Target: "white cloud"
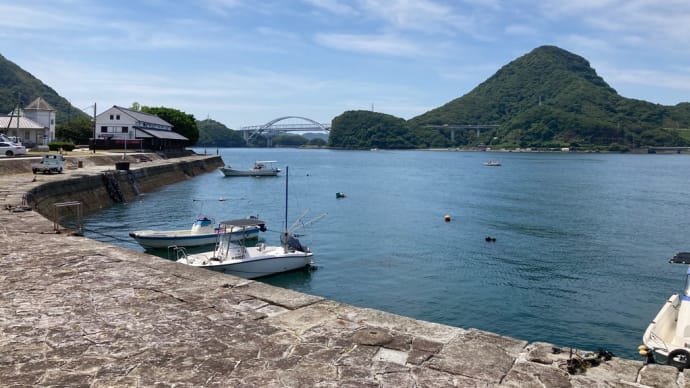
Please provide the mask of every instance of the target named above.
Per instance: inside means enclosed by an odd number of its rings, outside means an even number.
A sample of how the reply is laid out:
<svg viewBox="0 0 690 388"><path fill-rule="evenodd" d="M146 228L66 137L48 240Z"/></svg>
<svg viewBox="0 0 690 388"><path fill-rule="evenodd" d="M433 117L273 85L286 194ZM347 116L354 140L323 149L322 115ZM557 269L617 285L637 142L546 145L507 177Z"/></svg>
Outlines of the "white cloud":
<svg viewBox="0 0 690 388"><path fill-rule="evenodd" d="M579 52L584 53L596 51L603 52L613 50L608 40L597 37L592 37L588 35L574 34L562 38L564 42L566 42L570 45L577 47Z"/></svg>
<svg viewBox="0 0 690 388"><path fill-rule="evenodd" d="M673 73L649 69L621 69L619 68L611 72L609 77L612 83L623 83L633 85L651 86L657 88L664 88L682 90L690 92L690 71Z"/></svg>
<svg viewBox="0 0 690 388"><path fill-rule="evenodd" d="M421 53L422 49L413 42L391 36L369 35L337 34L317 34L315 37L316 42L324 46L340 50L347 51L394 56L413 56Z"/></svg>
<svg viewBox="0 0 690 388"><path fill-rule="evenodd" d="M59 28L74 28L74 26L82 24L78 17L58 8L50 6L35 7L24 4L20 5L0 4L0 28L6 29L45 30Z"/></svg>
<svg viewBox="0 0 690 388"><path fill-rule="evenodd" d="M620 42L629 45L653 45L659 48L671 49L681 47L685 49L690 49L690 43L687 38L690 34L690 2L683 0L670 0L661 2L654 0L587 0L563 3L557 0L545 0L539 3L542 14L553 23L566 23L565 26L577 28L581 34L588 34L613 43Z"/></svg>
<svg viewBox="0 0 690 388"><path fill-rule="evenodd" d="M456 14L451 7L435 2L427 0L361 0L360 3L363 9L362 13L373 15L385 21L391 26L399 30L412 30L424 32L439 32L458 29L469 23L467 19Z"/></svg>
<svg viewBox="0 0 690 388"><path fill-rule="evenodd" d="M505 27L504 32L509 35L535 36L539 33L537 31L534 27L524 24L510 24Z"/></svg>
<svg viewBox="0 0 690 388"><path fill-rule="evenodd" d="M221 15L226 15L229 11L233 10L242 5L242 0L204 0L199 3L203 7L214 13Z"/></svg>
<svg viewBox="0 0 690 388"><path fill-rule="evenodd" d="M351 16L359 14L354 8L349 5L344 3L337 0L303 0L307 3L313 6L327 11L334 14L344 16Z"/></svg>

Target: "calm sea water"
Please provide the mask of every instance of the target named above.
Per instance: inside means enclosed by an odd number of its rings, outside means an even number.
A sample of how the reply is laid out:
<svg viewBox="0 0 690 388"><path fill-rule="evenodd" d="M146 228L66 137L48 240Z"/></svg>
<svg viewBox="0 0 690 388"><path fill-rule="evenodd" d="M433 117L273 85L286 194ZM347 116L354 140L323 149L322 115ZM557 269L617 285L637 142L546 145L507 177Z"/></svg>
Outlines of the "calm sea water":
<svg viewBox="0 0 690 388"><path fill-rule="evenodd" d="M307 219L327 212L326 217L307 227L301 240L314 250L317 271L300 271L263 278L264 282L358 306L369 307L420 319L466 328L476 328L531 341L540 341L592 350L603 348L621 356L634 358L644 330L669 295L678 291L684 283L685 266L668 264L667 259L678 251L689 250L690 212L690 158L686 155L644 155L501 153L408 151L345 151L278 149L219 149L225 163L249 168L254 160L277 160L280 166L289 165L289 217L292 222L307 210ZM200 212L215 217L216 221L256 215L267 221L270 230L262 235L266 243L276 243L283 224L285 178L227 178L217 171L142 196L129 203L116 205L86 219L86 236L142 251L127 232L139 229L187 229ZM483 167L484 160L501 159L502 167ZM337 199L336 192L345 192L347 198ZM452 222L444 222L444 215L451 215ZM487 236L495 237L496 242L485 242Z"/></svg>

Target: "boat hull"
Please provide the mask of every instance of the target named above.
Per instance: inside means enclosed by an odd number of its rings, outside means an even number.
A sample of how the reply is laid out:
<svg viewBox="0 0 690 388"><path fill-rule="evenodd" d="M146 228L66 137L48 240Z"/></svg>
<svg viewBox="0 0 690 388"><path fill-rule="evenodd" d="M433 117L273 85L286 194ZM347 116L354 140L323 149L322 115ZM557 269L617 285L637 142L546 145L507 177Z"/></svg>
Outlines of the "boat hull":
<svg viewBox="0 0 690 388"><path fill-rule="evenodd" d="M248 279L252 279L307 267L313 264L313 252L291 251L286 251L281 247L265 247L261 245L256 247L237 247L227 256L232 258L221 259L212 252L191 254L177 260L177 262L193 266L230 274Z"/></svg>
<svg viewBox="0 0 690 388"><path fill-rule="evenodd" d="M230 177L252 176L256 177L265 176L278 176L279 170L268 169L264 170L238 170L230 168L222 167L221 166L220 170L225 176Z"/></svg>
<svg viewBox="0 0 690 388"><path fill-rule="evenodd" d="M216 244L219 233L193 234L189 230L171 231L144 231L133 231L129 235L135 239L139 245L147 249L163 249L170 246L187 247L195 247ZM255 229L235 232L231 233L232 241L236 241L258 239L259 233L259 228Z"/></svg>
<svg viewBox="0 0 690 388"><path fill-rule="evenodd" d="M643 342L649 349L653 349L658 354L666 357L673 346L673 343L676 332L676 322L678 315L678 310L680 303L679 294L674 294L665 303L652 321L648 326L643 336Z"/></svg>
<svg viewBox="0 0 690 388"><path fill-rule="evenodd" d="M690 368L690 298L685 295L674 294L669 298L646 330L643 336L643 342L647 351L651 351L656 356L660 356L658 360L654 361L665 363L676 367L680 370Z"/></svg>
<svg viewBox="0 0 690 388"><path fill-rule="evenodd" d="M237 276L248 279L252 279L295 270L309 266L312 264L311 254L305 255L296 256L298 255L272 258L265 258L249 261L227 264L222 264L206 267L213 270Z"/></svg>

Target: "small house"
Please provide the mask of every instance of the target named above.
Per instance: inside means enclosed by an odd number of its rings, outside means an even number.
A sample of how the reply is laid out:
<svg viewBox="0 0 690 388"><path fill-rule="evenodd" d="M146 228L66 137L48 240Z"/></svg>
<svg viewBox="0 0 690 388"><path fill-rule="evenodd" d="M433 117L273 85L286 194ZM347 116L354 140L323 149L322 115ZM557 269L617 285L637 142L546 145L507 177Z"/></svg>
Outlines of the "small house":
<svg viewBox="0 0 690 388"><path fill-rule="evenodd" d="M173 126L169 123L155 115L125 108L118 106L114 106L96 116L95 132L92 140L91 149L110 149L114 148L135 150L140 149L159 151L182 150L187 144L189 139L173 131Z"/></svg>
<svg viewBox="0 0 690 388"><path fill-rule="evenodd" d="M17 108L5 116L0 116L0 128L6 136L22 139L22 142L30 146L34 144L46 145L51 141L55 139L55 126L56 110L47 102L42 97L38 97L23 109Z"/></svg>

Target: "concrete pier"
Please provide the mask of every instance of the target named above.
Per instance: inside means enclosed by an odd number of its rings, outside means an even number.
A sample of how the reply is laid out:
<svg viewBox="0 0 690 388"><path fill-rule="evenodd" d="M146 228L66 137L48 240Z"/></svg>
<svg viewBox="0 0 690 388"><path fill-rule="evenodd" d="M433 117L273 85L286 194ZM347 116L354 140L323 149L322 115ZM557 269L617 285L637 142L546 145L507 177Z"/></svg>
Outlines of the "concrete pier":
<svg viewBox="0 0 690 388"><path fill-rule="evenodd" d="M34 176L20 167L4 165L18 161L0 159L0 386L139 387L488 387L685 387L690 375L665 365L645 365L642 361L616 358L568 372L569 349L546 343L532 343L476 329L451 327L353 306L202 269L195 268L65 233L56 233L50 216L53 203L69 200L89 200L88 210L93 211L113 200L99 179L113 165L83 162L84 168L73 168L60 175ZM217 157L198 156L165 160L145 158L130 165L140 189L147 190L207 171L222 163ZM123 183L124 196L132 195L130 186Z"/></svg>

